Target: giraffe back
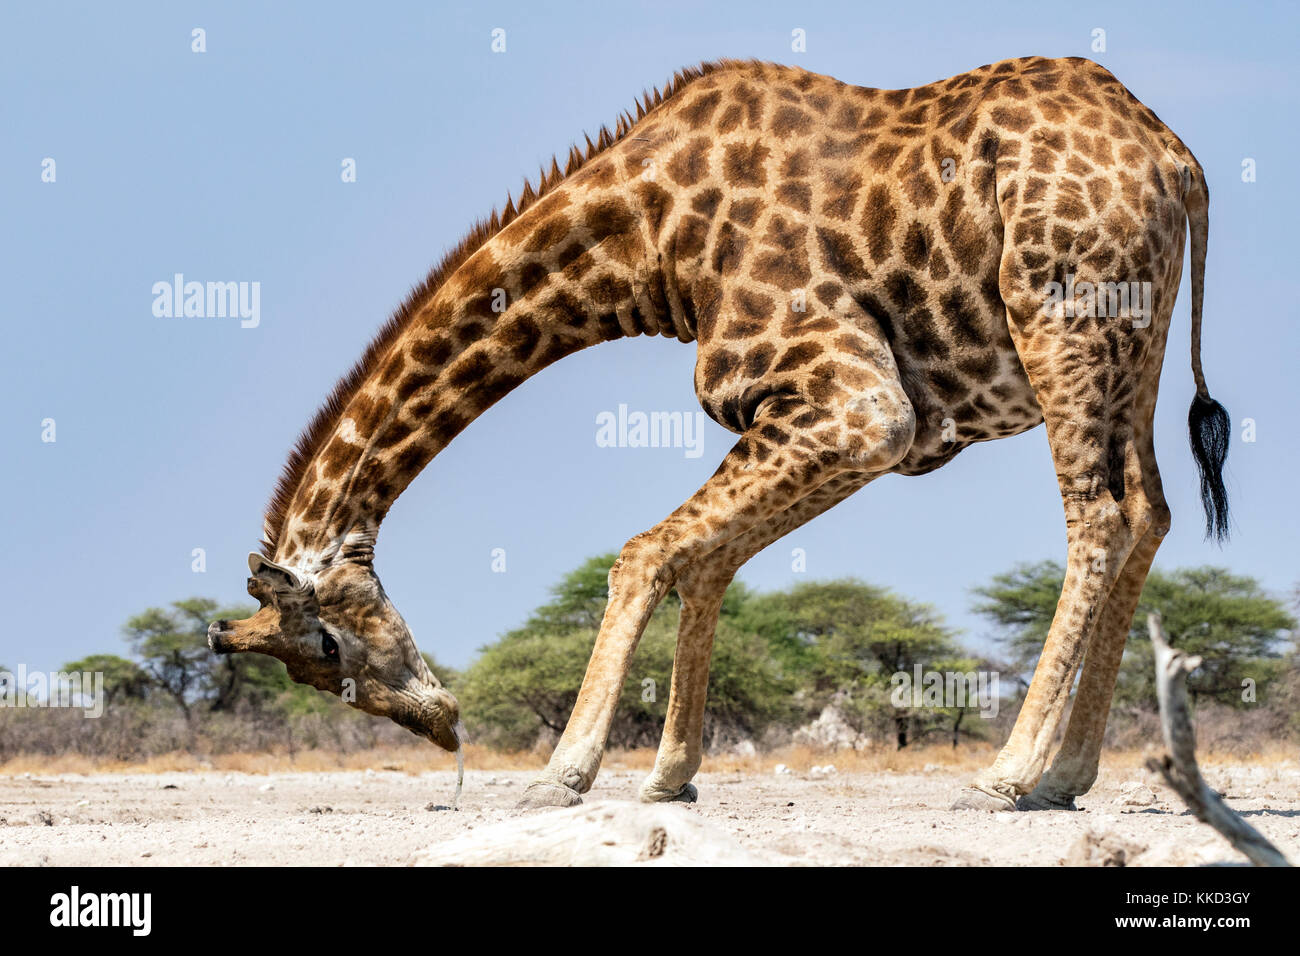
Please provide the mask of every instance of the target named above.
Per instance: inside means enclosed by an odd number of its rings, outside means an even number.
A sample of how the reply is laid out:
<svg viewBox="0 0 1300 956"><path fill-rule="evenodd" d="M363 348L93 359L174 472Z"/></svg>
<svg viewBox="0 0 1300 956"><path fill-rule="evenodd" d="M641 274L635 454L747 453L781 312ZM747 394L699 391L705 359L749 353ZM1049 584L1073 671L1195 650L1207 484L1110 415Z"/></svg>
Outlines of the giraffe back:
<svg viewBox="0 0 1300 956"><path fill-rule="evenodd" d="M820 374L834 382L836 352L884 338L919 419L914 449L894 470L917 474L939 466L972 442L1020 433L1043 419L1007 324L1007 281L1035 290L1064 279L1071 268L1116 280L1149 275L1156 280L1156 307L1166 323L1181 267L1181 177L1195 161L1174 135L1109 72L1089 60L1034 57L1001 62L918 88L870 90L802 70L762 63L729 64L711 70L641 122L608 158L582 176L623 176L646 210L646 243L656 251L699 347L696 388L705 410L726 427L741 431L764 395L783 389L783 375ZM862 338L846 333L845 321L861 326Z"/></svg>

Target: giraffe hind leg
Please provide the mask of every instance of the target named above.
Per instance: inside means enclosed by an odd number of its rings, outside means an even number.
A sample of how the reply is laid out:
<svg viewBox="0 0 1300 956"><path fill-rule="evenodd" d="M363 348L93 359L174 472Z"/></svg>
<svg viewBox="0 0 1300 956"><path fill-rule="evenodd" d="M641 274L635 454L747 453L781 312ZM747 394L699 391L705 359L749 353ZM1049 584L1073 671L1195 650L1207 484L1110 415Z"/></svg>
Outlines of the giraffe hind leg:
<svg viewBox="0 0 1300 956"><path fill-rule="evenodd" d="M1019 798L1017 808L1025 810L1073 808L1074 798L1088 792L1096 778L1103 738L1125 645L1144 584L1156 552L1170 525L1170 512L1164 497L1155 455L1151 417L1154 410L1155 388L1150 386L1143 397L1146 413L1136 445L1140 475L1126 477L1126 484L1138 482L1153 512L1153 522L1134 548L1113 587L1084 658L1078 687L1063 741L1049 769L1031 793Z"/></svg>
<svg viewBox="0 0 1300 956"><path fill-rule="evenodd" d="M1123 316L1080 316L1046 308L1045 290L1033 288L1015 264L1022 250L1009 247L1004 253L1001 285L1013 340L1042 409L1064 506L1067 535L1067 567L1063 589L1029 689L1010 736L991 768L979 774L953 805L955 809L1014 809L1018 798L1030 792L1040 780L1080 663L1095 637L1097 662L1078 727L1080 742L1086 737L1092 747L1104 684L1113 691L1113 625L1104 619L1111 592L1136 547L1162 519L1164 509L1153 461L1145 462L1149 424L1173 296L1168 291L1155 301L1160 320L1144 324ZM1128 263L1118 262L1118 279L1157 280L1168 289L1166 273L1152 274L1150 259L1133 253ZM1081 277L1100 284L1114 277L1094 274Z"/></svg>
<svg viewBox="0 0 1300 956"><path fill-rule="evenodd" d="M1101 620L1115 582L1138 541L1145 536L1155 520L1155 509L1139 483L1119 493L1105 476L1103 463L1090 455L1075 459L1073 443L1066 445L1067 423L1082 423L1083 409L1071 412L1043 403L1064 502L1067 527L1067 568L1063 588L1044 647L1011 735L991 768L980 774L954 805L955 809L1015 809L1016 798L1030 791L1039 781L1084 652L1101 629ZM1086 423L1106 436L1100 445L1104 456L1114 433L1102 423ZM1136 459L1131 440L1124 443L1126 462ZM1097 647L1104 651L1104 636Z"/></svg>
<svg viewBox="0 0 1300 956"><path fill-rule="evenodd" d="M1160 536L1153 527L1134 549L1112 590L1083 660L1078 687L1063 741L1050 767L1031 792L1020 797L1015 806L1020 810L1076 809L1074 799L1090 789L1097 775L1101 746L1126 640L1148 570L1160 541Z"/></svg>

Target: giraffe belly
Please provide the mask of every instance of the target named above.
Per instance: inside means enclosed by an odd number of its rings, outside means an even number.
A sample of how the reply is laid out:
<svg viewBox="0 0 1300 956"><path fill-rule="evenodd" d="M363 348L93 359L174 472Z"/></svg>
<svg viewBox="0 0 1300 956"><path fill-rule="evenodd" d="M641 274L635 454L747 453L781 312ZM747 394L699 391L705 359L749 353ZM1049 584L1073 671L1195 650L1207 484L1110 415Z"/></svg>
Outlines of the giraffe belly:
<svg viewBox="0 0 1300 956"><path fill-rule="evenodd" d="M1038 426L1043 420L1036 396L1009 336L1005 331L1005 319L999 318L1003 331L986 346L951 350L945 358L929 357L920 360L910 353L906 328L900 330L894 346L902 381L917 414L917 430L912 449L894 471L904 474L923 474L941 466L970 444L1012 436Z"/></svg>

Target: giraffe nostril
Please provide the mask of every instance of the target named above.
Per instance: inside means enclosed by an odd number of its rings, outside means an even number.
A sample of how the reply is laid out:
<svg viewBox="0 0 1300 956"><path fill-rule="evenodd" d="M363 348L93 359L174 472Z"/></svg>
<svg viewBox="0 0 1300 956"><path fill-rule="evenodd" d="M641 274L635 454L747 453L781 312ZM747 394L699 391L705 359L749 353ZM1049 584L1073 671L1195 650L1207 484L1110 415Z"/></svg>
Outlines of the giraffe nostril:
<svg viewBox="0 0 1300 956"><path fill-rule="evenodd" d="M209 648L216 653L226 653L228 649L223 640L224 636L228 633L230 620L217 620L210 625L207 632L207 639Z"/></svg>

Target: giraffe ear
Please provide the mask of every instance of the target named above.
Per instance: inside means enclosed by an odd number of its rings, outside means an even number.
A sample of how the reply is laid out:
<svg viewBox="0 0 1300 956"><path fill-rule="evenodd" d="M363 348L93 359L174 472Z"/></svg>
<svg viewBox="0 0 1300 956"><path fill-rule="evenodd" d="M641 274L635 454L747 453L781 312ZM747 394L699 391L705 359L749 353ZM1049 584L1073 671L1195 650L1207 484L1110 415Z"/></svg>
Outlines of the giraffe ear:
<svg viewBox="0 0 1300 956"><path fill-rule="evenodd" d="M247 559L252 577L250 581L250 593L252 593L252 584L256 582L274 594L280 595L290 593L309 594L314 591L313 585L291 569L271 562L258 552L252 552Z"/></svg>

